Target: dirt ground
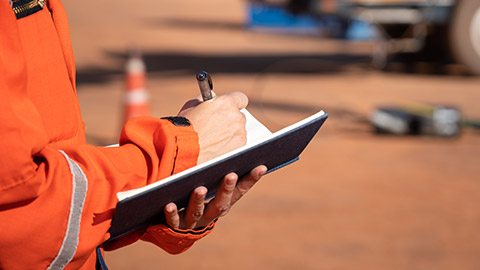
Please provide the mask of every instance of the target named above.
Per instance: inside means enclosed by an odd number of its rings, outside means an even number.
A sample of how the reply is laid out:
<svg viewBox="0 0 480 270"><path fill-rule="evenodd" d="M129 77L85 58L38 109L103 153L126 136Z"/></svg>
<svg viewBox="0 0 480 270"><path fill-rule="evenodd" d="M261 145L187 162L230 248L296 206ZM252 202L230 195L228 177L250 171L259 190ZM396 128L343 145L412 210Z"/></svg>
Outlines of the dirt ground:
<svg viewBox="0 0 480 270"><path fill-rule="evenodd" d="M321 109L330 114L329 119L296 163L267 176L219 222L214 232L183 254L172 256L148 243L140 243L106 254L107 263L111 269L399 269L480 269L480 165L480 132L470 128L464 128L460 137L451 139L420 136L383 136L374 134L367 121L374 109L383 105L417 106L421 104L445 104L459 107L464 117L480 119L480 78L465 76L459 66L417 63L407 71L395 66L390 71L380 72L369 68L370 44L330 40L312 36L277 35L245 29L246 4L242 1L224 1L220 0L104 1L85 0L64 2L70 18L71 34L77 62L78 93L90 143L100 145L115 143L121 128L124 86L123 69L125 52L130 45L142 48L148 71L148 87L153 116L174 115L185 101L198 93L194 74L202 69L212 73L216 90L219 94L235 90L243 90L250 98L249 110L274 132Z"/></svg>

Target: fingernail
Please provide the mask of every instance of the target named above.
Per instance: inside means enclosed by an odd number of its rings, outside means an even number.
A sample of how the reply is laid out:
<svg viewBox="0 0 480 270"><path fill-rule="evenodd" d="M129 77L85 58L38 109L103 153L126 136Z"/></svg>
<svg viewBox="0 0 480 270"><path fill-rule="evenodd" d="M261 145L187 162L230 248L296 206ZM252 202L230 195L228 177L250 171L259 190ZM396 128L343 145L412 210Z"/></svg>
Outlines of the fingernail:
<svg viewBox="0 0 480 270"><path fill-rule="evenodd" d="M204 187L198 190L198 195L202 196L206 195L207 191L208 190Z"/></svg>
<svg viewBox="0 0 480 270"><path fill-rule="evenodd" d="M228 177L226 180L226 184L230 186L234 185L236 181L237 180L233 177Z"/></svg>

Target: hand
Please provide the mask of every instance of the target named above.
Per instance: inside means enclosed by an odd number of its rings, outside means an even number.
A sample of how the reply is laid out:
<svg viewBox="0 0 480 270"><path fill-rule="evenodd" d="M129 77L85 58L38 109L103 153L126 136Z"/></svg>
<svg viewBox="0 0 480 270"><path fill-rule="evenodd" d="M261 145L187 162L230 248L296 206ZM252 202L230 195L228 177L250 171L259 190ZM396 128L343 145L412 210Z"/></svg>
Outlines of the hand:
<svg viewBox="0 0 480 270"><path fill-rule="evenodd" d="M170 227L182 229L195 229L207 226L216 219L227 214L233 205L264 175L268 168L262 165L255 168L246 176L241 179L237 182L238 176L234 173L227 174L222 181L214 199L205 205L205 197L208 190L204 187L197 187L192 193L186 210L179 214L175 203L170 203L165 206L164 210L167 222Z"/></svg>
<svg viewBox="0 0 480 270"><path fill-rule="evenodd" d="M233 92L228 94L219 96L203 103L200 96L189 101L185 104L178 114L189 119L193 126L199 137L199 141L200 151L198 159L199 164L245 145L246 141L245 116L239 111L247 106L248 102L246 95L240 92Z"/></svg>

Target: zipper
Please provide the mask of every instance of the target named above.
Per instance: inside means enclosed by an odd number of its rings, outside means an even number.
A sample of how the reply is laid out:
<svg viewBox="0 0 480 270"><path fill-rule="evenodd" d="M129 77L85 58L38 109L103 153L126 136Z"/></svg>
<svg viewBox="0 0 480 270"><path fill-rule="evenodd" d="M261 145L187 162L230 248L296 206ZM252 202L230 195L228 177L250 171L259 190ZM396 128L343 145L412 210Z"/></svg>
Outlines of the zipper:
<svg viewBox="0 0 480 270"><path fill-rule="evenodd" d="M46 0L33 0L25 4L19 6L13 7L13 10L17 17L26 12L35 8L39 9L43 9L44 5L45 7Z"/></svg>

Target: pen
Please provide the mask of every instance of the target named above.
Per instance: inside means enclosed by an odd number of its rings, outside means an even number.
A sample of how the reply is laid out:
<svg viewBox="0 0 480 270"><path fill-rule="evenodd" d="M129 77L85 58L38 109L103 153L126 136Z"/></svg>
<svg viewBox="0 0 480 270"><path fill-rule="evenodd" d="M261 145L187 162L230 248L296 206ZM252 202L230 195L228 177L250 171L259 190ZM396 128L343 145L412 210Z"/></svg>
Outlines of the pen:
<svg viewBox="0 0 480 270"><path fill-rule="evenodd" d="M197 73L196 77L200 90L203 100L203 101L207 101L212 99L213 98L212 93L213 87L213 83L210 76L207 72L204 71Z"/></svg>

